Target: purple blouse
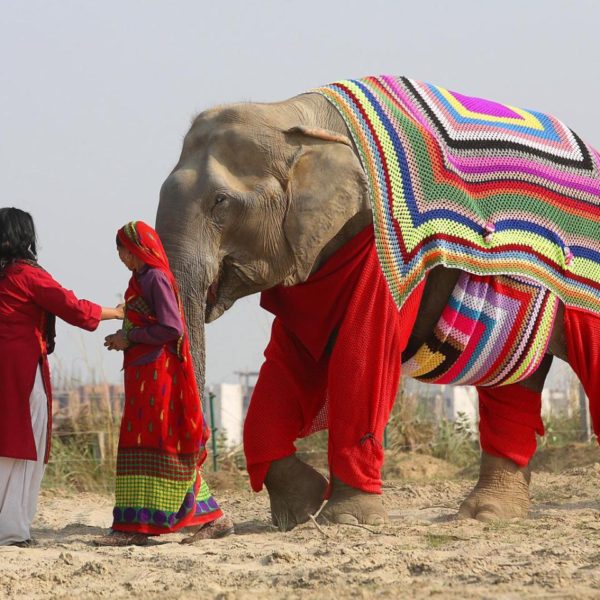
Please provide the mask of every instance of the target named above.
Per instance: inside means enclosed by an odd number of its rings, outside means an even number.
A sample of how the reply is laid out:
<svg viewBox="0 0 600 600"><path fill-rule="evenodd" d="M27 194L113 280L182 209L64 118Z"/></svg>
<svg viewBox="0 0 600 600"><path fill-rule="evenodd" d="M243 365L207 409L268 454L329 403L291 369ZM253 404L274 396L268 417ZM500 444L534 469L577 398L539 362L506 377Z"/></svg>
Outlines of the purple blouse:
<svg viewBox="0 0 600 600"><path fill-rule="evenodd" d="M160 356L165 346L172 352L176 352L175 343L183 332L183 325L174 291L167 277L161 270L146 266L136 272L135 276L139 282L144 300L157 318L158 323L145 327L136 327L129 331L128 336L129 341L133 343L139 343L156 346L156 349L131 364L138 365L147 364Z"/></svg>

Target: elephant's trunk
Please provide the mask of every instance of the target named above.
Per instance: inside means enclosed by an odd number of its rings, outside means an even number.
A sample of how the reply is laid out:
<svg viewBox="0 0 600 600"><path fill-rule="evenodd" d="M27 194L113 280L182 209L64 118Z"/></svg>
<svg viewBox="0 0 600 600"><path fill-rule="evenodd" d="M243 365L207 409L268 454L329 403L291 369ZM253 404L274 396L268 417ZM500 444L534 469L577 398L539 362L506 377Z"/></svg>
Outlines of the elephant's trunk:
<svg viewBox="0 0 600 600"><path fill-rule="evenodd" d="M205 350L205 324L206 294L208 286L204 281L198 258L194 256L187 259L175 254L171 267L177 281L184 311L188 332L197 385L202 397L204 396L206 355Z"/></svg>
<svg viewBox="0 0 600 600"><path fill-rule="evenodd" d="M202 258L203 254L199 252L192 238L188 238L189 232L185 220L179 215L174 215L172 210L167 210L161 201L157 215L156 228L169 259L171 269L176 279L183 307L189 338L196 380L201 397L204 397L205 377L205 334L204 330L205 322L206 296L209 284Z"/></svg>
<svg viewBox="0 0 600 600"><path fill-rule="evenodd" d="M177 281L186 321L197 384L200 394L204 397L205 377L205 316L207 291L218 270L214 263L215 254L211 248L200 244L201 239L206 245L207 235L202 235L199 217L195 211L196 205L188 203L184 192L193 186L196 180L195 172L191 170L175 170L166 180L161 189L161 196L156 218L156 230L160 237L170 262L171 269Z"/></svg>
<svg viewBox="0 0 600 600"><path fill-rule="evenodd" d="M205 350L205 339L204 324L205 304L192 303L183 299L184 310L188 327L189 338L196 379L198 388L202 397L204 396L206 355Z"/></svg>

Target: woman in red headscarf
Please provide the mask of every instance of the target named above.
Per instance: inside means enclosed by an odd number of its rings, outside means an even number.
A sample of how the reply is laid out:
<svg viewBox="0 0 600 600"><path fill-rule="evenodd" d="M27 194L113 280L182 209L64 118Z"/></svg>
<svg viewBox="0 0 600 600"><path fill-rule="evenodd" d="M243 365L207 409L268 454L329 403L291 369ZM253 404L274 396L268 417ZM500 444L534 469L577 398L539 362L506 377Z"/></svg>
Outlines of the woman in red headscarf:
<svg viewBox="0 0 600 600"><path fill-rule="evenodd" d="M202 539L220 537L233 533L233 524L230 518L224 515L201 476L200 467L206 456L205 445L208 437L195 378L184 317L177 286L160 239L151 227L140 221L129 222L117 232L117 245L120 258L132 274L125 296L125 316L123 329L106 338L105 345L109 350L124 350L125 403L121 426L117 461L116 494L112 531L96 541L100 545L144 545L149 536L185 530L193 534L182 541L189 544Z"/></svg>

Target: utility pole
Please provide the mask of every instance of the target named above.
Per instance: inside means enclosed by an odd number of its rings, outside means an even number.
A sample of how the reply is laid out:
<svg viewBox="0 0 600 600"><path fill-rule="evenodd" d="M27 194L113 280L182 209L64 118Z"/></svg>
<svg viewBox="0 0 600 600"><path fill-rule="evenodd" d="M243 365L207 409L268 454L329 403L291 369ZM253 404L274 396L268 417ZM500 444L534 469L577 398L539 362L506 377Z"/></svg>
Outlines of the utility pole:
<svg viewBox="0 0 600 600"><path fill-rule="evenodd" d="M212 457L213 467L213 471L218 471L217 458L217 450L216 433L217 429L215 426L214 407L214 403L215 395L211 390L208 395L209 397L209 403L211 422Z"/></svg>

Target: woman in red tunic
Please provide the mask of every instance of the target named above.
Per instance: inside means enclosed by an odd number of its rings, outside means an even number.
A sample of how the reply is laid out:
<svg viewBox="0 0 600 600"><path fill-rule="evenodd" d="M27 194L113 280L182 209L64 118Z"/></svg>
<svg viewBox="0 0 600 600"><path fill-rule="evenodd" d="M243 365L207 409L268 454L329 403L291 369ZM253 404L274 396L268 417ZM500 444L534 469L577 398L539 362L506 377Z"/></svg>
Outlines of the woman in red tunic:
<svg viewBox="0 0 600 600"><path fill-rule="evenodd" d="M71 324L91 331L96 329L100 320L123 318L123 308L107 308L77 297L54 280L37 262L36 237L33 219L28 213L16 208L0 208L0 545L15 544L28 545L30 538L30 526L36 511L38 493L48 456L50 444L52 396L47 356L54 348L54 320L56 316Z"/></svg>
<svg viewBox="0 0 600 600"><path fill-rule="evenodd" d="M184 531L191 533L183 542L190 543L233 533L233 522L221 510L201 475L200 468L206 456L205 446L208 436L194 373L182 307L178 295L177 286L161 242L156 232L142 221L130 222L118 231L117 244L119 255L125 266L133 272L125 295L126 305L123 329L107 337L105 345L112 350L124 350L125 405L121 425L117 462L116 499L113 515L112 532L97 540L97 545L145 545L149 536Z"/></svg>

